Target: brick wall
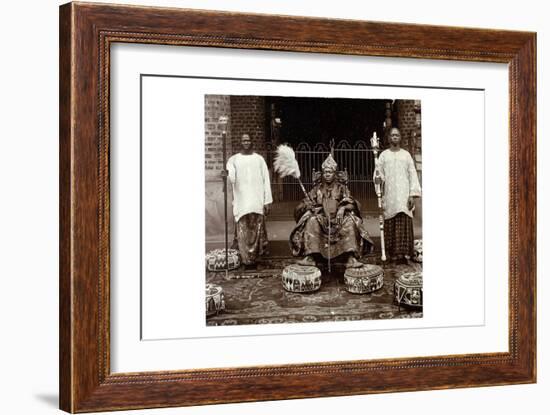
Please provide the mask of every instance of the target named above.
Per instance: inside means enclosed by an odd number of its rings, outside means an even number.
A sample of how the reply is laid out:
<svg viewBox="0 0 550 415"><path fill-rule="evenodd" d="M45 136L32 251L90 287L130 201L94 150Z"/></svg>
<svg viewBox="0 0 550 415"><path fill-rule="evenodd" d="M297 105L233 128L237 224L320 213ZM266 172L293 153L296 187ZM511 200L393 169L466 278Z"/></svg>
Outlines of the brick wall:
<svg viewBox="0 0 550 415"><path fill-rule="evenodd" d="M397 126L400 130L402 137L402 147L410 152L414 159L415 159L417 170L422 171L421 144L422 144L421 125L421 104L420 100L395 100L395 107L397 114Z"/></svg>
<svg viewBox="0 0 550 415"><path fill-rule="evenodd" d="M233 151L235 153L239 151L242 134L247 133L251 138L255 151L265 157L266 155L265 130L265 98L256 96L230 96L231 115L230 119L231 127L231 132Z"/></svg>
<svg viewBox="0 0 550 415"><path fill-rule="evenodd" d="M220 116L230 116L230 97L219 95L205 95L205 173L207 179L214 177L219 178L219 174L222 169L222 128L218 122ZM232 154L231 133L231 126L228 122L227 127L227 158Z"/></svg>
<svg viewBox="0 0 550 415"><path fill-rule="evenodd" d="M223 167L222 150L223 146L222 139L222 129L218 121L220 116L230 116L230 97L218 95L205 95L205 102L205 210L206 235L207 239L223 240L224 228L225 224L224 215L223 183L220 173ZM226 153L228 158L232 153L231 134L231 126L229 122L226 126L227 130L227 146ZM230 228L232 233L231 188L229 185L228 210Z"/></svg>
<svg viewBox="0 0 550 415"><path fill-rule="evenodd" d="M409 144L412 137L412 133L416 131L416 120L414 108L414 100L395 100L395 106L397 114L397 126L400 130L402 138L401 145L405 149L409 150Z"/></svg>

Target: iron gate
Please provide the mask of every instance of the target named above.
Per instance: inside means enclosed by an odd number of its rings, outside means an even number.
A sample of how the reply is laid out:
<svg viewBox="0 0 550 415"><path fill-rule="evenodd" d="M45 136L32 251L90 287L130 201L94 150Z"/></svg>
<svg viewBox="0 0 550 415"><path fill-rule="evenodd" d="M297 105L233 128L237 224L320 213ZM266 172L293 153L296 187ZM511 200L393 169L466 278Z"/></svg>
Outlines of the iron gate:
<svg viewBox="0 0 550 415"><path fill-rule="evenodd" d="M352 145L346 140L340 140L334 148L334 157L338 165L338 170L347 170L348 176L348 186L352 196L361 203L363 211L376 211L376 197L372 179L374 168L374 154L365 141L359 140ZM274 212L276 216L292 216L293 208L305 197L296 179L289 177L282 179L275 174L272 179L272 184L274 204ZM294 148L297 160L299 164L303 182L308 192L312 186L312 174L314 169L319 171L323 162L330 152L329 146L323 143L318 143L311 147L307 142L303 142ZM275 158L275 151L273 151L271 159Z"/></svg>

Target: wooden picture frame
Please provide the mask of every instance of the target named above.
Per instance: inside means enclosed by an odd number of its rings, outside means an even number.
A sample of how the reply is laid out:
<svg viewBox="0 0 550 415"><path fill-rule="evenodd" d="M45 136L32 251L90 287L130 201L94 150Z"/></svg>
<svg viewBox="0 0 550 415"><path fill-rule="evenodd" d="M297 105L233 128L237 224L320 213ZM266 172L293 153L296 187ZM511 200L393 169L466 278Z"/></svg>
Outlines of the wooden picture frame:
<svg viewBox="0 0 550 415"><path fill-rule="evenodd" d="M60 408L69 412L83 412L328 396L527 383L536 382L536 33L357 21L97 4L70 3L60 8ZM374 360L293 364L276 366L135 373L110 373L110 291L109 94L110 45L117 42L289 51L339 54L506 63L509 68L509 184L509 352Z"/></svg>

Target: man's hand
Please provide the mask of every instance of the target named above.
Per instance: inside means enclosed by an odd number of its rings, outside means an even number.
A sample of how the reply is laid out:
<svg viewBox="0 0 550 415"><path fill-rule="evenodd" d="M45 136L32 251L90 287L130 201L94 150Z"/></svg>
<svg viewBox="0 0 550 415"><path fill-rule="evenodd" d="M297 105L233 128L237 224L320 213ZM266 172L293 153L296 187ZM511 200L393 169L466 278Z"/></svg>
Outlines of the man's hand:
<svg viewBox="0 0 550 415"><path fill-rule="evenodd" d="M408 201L407 206L409 210L413 210L415 208L415 204L414 197L410 196L408 199Z"/></svg>
<svg viewBox="0 0 550 415"><path fill-rule="evenodd" d="M312 211L314 211L315 206L314 203L309 200L306 200L305 203L306 209Z"/></svg>
<svg viewBox="0 0 550 415"><path fill-rule="evenodd" d="M271 210L271 204L269 203L270 204L265 204L264 207L264 214L265 216L269 215L269 214Z"/></svg>
<svg viewBox="0 0 550 415"><path fill-rule="evenodd" d="M345 207L340 207L337 212L336 219L337 224L340 225L342 224L344 218L345 212Z"/></svg>

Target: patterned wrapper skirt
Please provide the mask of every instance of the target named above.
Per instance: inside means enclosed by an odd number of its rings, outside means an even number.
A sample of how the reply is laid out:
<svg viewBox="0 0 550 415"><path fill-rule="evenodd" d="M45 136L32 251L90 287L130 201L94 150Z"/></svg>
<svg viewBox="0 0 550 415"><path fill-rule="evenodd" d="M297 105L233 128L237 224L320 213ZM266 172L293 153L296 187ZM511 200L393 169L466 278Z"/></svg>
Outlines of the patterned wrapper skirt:
<svg viewBox="0 0 550 415"><path fill-rule="evenodd" d="M236 224L235 229L235 238L242 261L243 264L247 265L255 263L258 257L264 255L267 251L268 239L265 224L265 216L255 213L249 213L249 214L242 216Z"/></svg>
<svg viewBox="0 0 550 415"><path fill-rule="evenodd" d="M414 250L413 219L406 214L401 212L392 218L384 221L384 231L385 247L387 255L391 258L407 256L412 257L414 252Z"/></svg>

